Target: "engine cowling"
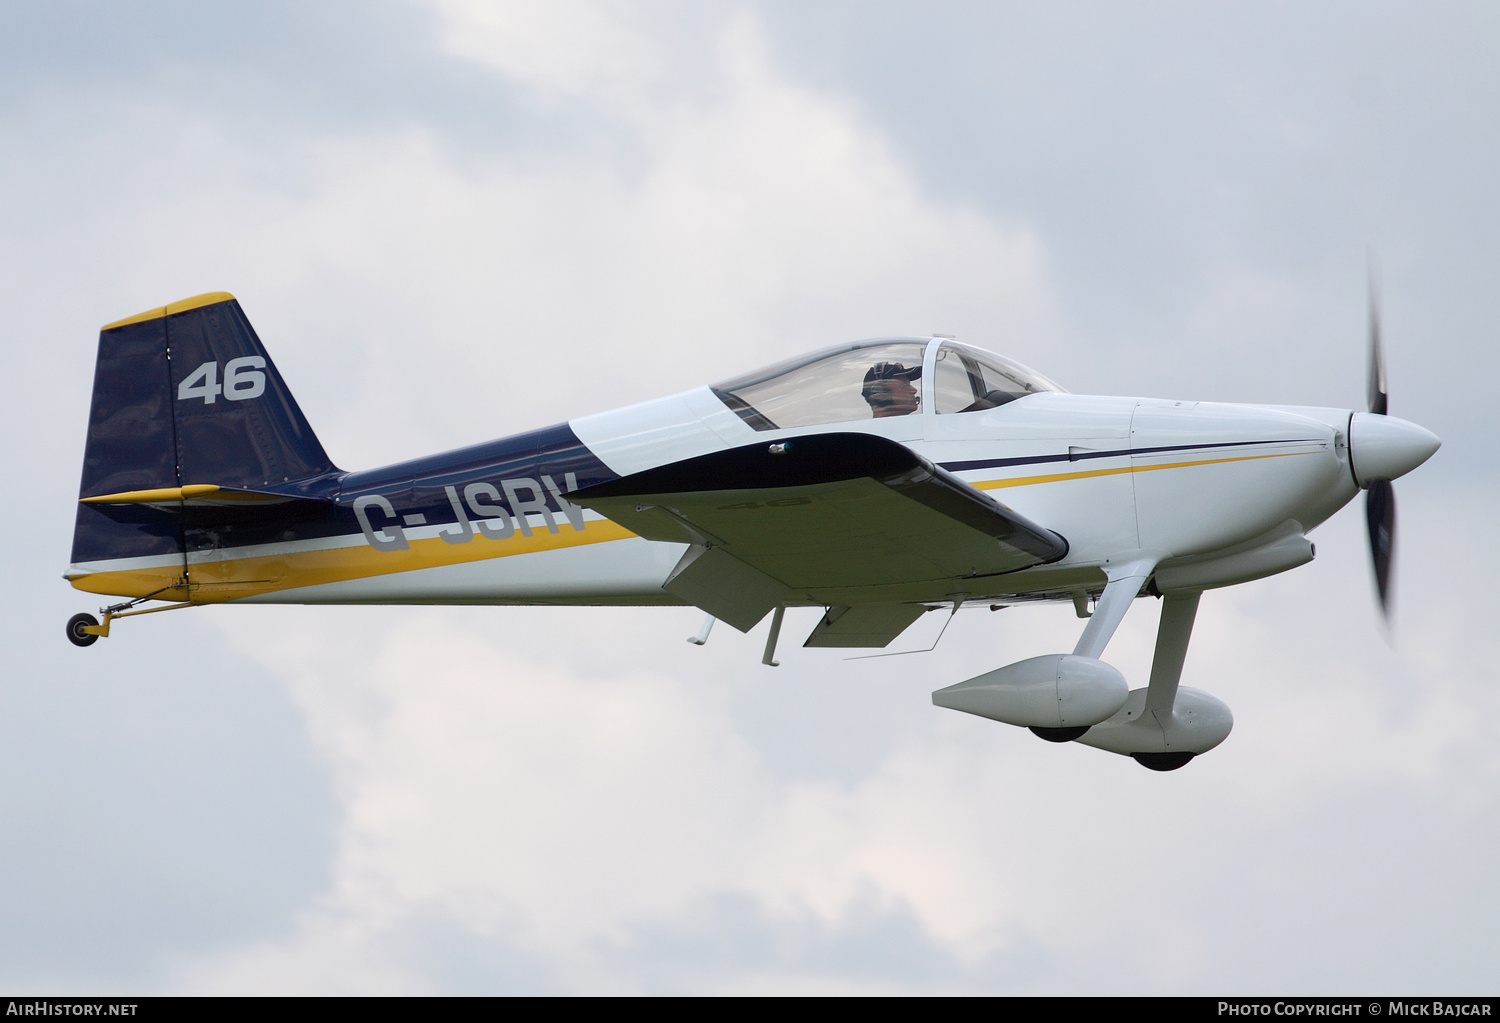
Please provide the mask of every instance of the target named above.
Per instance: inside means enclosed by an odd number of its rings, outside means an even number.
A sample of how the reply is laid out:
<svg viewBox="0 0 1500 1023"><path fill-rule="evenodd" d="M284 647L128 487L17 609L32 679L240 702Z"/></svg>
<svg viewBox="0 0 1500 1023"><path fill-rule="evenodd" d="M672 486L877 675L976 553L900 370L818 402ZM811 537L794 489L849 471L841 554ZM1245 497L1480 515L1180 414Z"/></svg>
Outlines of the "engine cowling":
<svg viewBox="0 0 1500 1023"><path fill-rule="evenodd" d="M1110 719L1125 706L1130 691L1122 674L1112 666L1091 658L1061 654L1034 657L1008 665L932 693L933 704L1014 725L1038 729L1082 729Z"/></svg>

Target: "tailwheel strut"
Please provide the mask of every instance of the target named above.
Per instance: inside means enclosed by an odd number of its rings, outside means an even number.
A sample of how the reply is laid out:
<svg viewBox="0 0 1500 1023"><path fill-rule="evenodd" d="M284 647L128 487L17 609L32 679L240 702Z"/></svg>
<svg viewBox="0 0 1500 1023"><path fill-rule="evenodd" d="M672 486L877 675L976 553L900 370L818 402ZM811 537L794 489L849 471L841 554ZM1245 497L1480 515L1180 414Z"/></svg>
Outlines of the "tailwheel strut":
<svg viewBox="0 0 1500 1023"><path fill-rule="evenodd" d="M90 646L100 638L109 636L111 623L113 619L196 606L194 602L189 601L174 603L163 606L136 610L131 609L168 589L178 588L177 584L152 593L100 609L102 621L87 613L76 614L69 619L66 627L68 639L74 644L80 647Z"/></svg>

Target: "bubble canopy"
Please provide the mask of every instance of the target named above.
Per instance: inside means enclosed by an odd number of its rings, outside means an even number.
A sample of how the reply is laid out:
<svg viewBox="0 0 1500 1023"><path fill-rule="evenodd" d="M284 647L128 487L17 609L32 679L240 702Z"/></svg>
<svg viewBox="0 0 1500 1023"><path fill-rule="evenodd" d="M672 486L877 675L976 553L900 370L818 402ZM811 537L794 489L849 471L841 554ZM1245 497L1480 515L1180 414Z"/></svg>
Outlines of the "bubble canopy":
<svg viewBox="0 0 1500 1023"><path fill-rule="evenodd" d="M920 413L924 402L934 401L937 414L972 412L997 407L1031 393L1063 390L1045 377L1004 357L952 341L909 338L867 340L822 349L713 385L714 394L754 429L767 431ZM936 347L931 364L925 362L930 347Z"/></svg>
<svg viewBox="0 0 1500 1023"><path fill-rule="evenodd" d="M1032 393L1045 391L1060 392L1065 390L1048 378L1018 363L995 354L953 341L944 341L937 351L934 366L935 411L940 414L972 412L997 407Z"/></svg>

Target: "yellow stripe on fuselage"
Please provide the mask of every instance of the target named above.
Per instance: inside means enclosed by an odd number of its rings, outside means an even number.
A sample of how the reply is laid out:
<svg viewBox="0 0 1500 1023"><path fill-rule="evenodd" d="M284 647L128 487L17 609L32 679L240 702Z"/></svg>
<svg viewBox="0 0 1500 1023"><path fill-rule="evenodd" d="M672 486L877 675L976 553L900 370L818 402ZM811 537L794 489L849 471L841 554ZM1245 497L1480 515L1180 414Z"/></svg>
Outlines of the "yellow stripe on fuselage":
<svg viewBox="0 0 1500 1023"><path fill-rule="evenodd" d="M1122 474L1181 468L1292 456L1315 453L1303 451L1182 462L1103 469L973 482L969 485L982 490L987 490Z"/></svg>
<svg viewBox="0 0 1500 1023"><path fill-rule="evenodd" d="M356 546L191 563L189 589L172 585L181 581L181 566L94 573L71 580L77 589L104 594L138 596L174 587L160 593L160 599L190 600L196 603L218 603L280 590L458 564L631 538L636 535L610 520L592 520L580 532L565 524L556 535L543 528L535 529L529 538L519 533L498 542L478 535L465 544L450 544L439 538L411 540L406 551L379 551L363 543Z"/></svg>
<svg viewBox="0 0 1500 1023"><path fill-rule="evenodd" d="M411 540L407 551L381 551L362 543L354 546L199 562L190 565L190 588L181 587L181 566L94 573L69 580L80 590L110 595L139 596L155 593L159 599L208 603L224 602L275 591L498 558L632 538L635 534L609 519L589 520L581 533L564 524L556 535L540 527L529 538L519 533L499 542L478 535L465 544L450 544L439 538ZM1285 457L1315 453L1304 451L1135 466L972 482L977 489L988 490L1122 474Z"/></svg>

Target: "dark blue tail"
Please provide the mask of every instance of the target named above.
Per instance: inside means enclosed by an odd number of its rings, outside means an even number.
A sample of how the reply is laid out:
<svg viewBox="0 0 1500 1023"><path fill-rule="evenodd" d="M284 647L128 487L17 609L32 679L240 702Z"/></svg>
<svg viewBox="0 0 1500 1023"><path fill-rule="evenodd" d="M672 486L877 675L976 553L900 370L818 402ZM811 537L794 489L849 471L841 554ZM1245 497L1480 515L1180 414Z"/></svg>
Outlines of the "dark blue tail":
<svg viewBox="0 0 1500 1023"><path fill-rule="evenodd" d="M230 489L292 494L309 492L319 478L337 473L234 297L212 292L107 325L101 332L79 499L208 484ZM184 547L179 519L145 503L79 504L72 556L74 564L119 558L180 553Z"/></svg>

